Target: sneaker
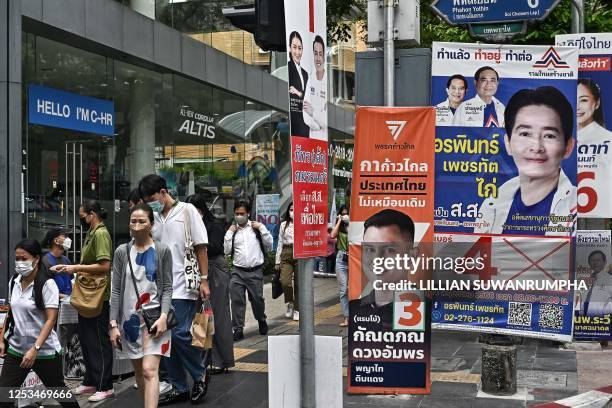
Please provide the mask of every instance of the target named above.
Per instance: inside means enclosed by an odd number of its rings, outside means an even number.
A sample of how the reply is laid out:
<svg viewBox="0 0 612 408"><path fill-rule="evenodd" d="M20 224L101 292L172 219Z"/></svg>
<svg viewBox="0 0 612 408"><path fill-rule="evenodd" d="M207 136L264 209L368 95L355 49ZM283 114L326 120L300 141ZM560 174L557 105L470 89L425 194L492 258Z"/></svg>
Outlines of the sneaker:
<svg viewBox="0 0 612 408"><path fill-rule="evenodd" d="M100 391L96 392L88 398L89 403L90 402L97 402L102 401L108 398L114 397L114 393L113 389L109 389L111 390L104 391Z"/></svg>
<svg viewBox="0 0 612 408"><path fill-rule="evenodd" d="M294 311L292 319L294 320L292 321L299 321L299 311Z"/></svg>
<svg viewBox="0 0 612 408"><path fill-rule="evenodd" d="M138 389L138 384L136 383L134 383L133 386L134 389Z"/></svg>
<svg viewBox="0 0 612 408"><path fill-rule="evenodd" d="M258 321L259 329L259 333L262 335L266 335L268 332L268 326L266 320L260 320L262 321Z"/></svg>
<svg viewBox="0 0 612 408"><path fill-rule="evenodd" d="M294 314L294 305L290 302L288 302L287 305L287 310L285 314L285 317L288 318L292 318L292 317Z"/></svg>
<svg viewBox="0 0 612 408"><path fill-rule="evenodd" d="M172 386L171 384L165 381L160 381L159 384L159 394L161 395L171 390Z"/></svg>
<svg viewBox="0 0 612 408"><path fill-rule="evenodd" d="M95 386L91 386L79 385L73 392L75 395L92 394L96 392L96 388Z"/></svg>
<svg viewBox="0 0 612 408"><path fill-rule="evenodd" d="M190 400L190 395L188 391L180 392L177 389L173 388L169 391L162 395L160 395L158 405L167 405L172 404L178 402L182 402Z"/></svg>

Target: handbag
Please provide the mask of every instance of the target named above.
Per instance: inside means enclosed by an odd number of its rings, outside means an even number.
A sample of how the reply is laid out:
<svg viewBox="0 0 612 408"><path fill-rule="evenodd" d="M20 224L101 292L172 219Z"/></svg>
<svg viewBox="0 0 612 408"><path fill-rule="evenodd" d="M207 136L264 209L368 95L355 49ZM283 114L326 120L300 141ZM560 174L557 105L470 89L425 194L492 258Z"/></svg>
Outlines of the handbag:
<svg viewBox="0 0 612 408"><path fill-rule="evenodd" d="M184 228L185 236L185 245L184 268L185 288L187 293L197 295L199 295L199 291L201 280L199 264L194 249L190 231L190 222L189 211L186 207L184 210L185 218Z"/></svg>
<svg viewBox="0 0 612 408"><path fill-rule="evenodd" d="M155 334L150 330L154 324L161 316L161 304L146 304L141 306L141 313L149 334ZM173 307L171 306L167 316L166 322L167 330L170 330L174 328L178 325L178 320L176 317ZM137 298L140 299L140 293L137 287L130 256L129 246L126 244L126 250L129 268L130 270L131 278Z"/></svg>
<svg viewBox="0 0 612 408"><path fill-rule="evenodd" d="M201 301L203 300L198 299L196 310L197 310L190 330L192 338L191 346L205 350L212 348L213 344L212 342L215 331L214 328L214 317L212 309L212 306L208 300Z"/></svg>
<svg viewBox="0 0 612 408"><path fill-rule="evenodd" d="M70 300L70 304L77 310L78 314L86 318L93 318L99 316L102 310L104 299L104 295L108 282L108 276L91 275L83 272L78 272L74 282Z"/></svg>
<svg viewBox="0 0 612 408"><path fill-rule="evenodd" d="M280 280L280 272L275 272L272 278L272 295L273 299L277 299L279 297L283 294L283 291L282 286Z"/></svg>

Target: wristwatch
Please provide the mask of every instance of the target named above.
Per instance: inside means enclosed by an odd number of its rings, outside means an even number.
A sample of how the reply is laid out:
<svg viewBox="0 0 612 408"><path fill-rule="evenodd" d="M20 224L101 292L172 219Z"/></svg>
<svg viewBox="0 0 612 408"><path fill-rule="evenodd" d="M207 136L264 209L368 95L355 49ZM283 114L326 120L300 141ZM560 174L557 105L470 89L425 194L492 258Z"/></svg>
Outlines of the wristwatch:
<svg viewBox="0 0 612 408"><path fill-rule="evenodd" d="M36 344L34 344L34 347L38 353L39 349L40 351L41 346L40 346Z"/></svg>
<svg viewBox="0 0 612 408"><path fill-rule="evenodd" d="M209 279L208 275L200 275L201 279L206 281L210 280Z"/></svg>
<svg viewBox="0 0 612 408"><path fill-rule="evenodd" d="M118 324L116 323L112 324L110 324L110 328L112 329L114 328L118 328Z"/></svg>

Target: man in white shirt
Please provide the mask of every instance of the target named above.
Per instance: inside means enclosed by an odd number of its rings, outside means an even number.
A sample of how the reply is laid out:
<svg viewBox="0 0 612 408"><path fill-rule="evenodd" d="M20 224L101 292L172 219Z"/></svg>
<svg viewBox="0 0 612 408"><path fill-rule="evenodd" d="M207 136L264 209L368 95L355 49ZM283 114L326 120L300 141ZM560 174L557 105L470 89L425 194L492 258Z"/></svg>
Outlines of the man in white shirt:
<svg viewBox="0 0 612 408"><path fill-rule="evenodd" d="M485 127L504 127L504 115L505 107L499 100L494 97L497 91L499 83L499 75L494 69L488 66L484 66L477 70L474 77L474 83L477 95L469 100L463 102L456 111L453 120L453 126Z"/></svg>
<svg viewBox="0 0 612 408"><path fill-rule="evenodd" d="M224 254L232 256L232 269L230 285L232 320L234 335L234 341L238 341L244 338L243 330L246 310L246 300L245 291L248 291L253 313L259 324L259 331L260 335L266 335L268 331L265 312L265 303L263 295L263 269L266 253L272 249L273 237L262 223L249 221L251 209L250 204L244 201L238 201L234 208L235 223L231 225L224 237Z"/></svg>
<svg viewBox="0 0 612 408"><path fill-rule="evenodd" d="M191 324L195 316L198 296L206 300L211 296L208 284L207 232L202 219L197 210L192 204L178 202L168 192L165 179L155 174L151 174L144 177L139 184L139 190L142 198L154 211L155 218L152 233L154 239L167 245L171 249L173 284L172 302L179 325L172 329L171 354L165 361L169 381L172 385L170 391L160 395L159 404L164 405L190 399L193 404L201 402L206 395L208 383L206 379L207 375L201 350L191 347ZM186 235L190 236L199 266L201 280L199 289L189 290L186 283L185 270L185 257ZM193 385L190 396L185 371L189 373L193 380Z"/></svg>
<svg viewBox="0 0 612 408"><path fill-rule="evenodd" d="M467 81L463 75L456 74L451 76L447 81L446 89L447 97L444 101L436 105L436 126L452 126L453 122L453 118L457 108L458 108L463 101L468 87Z"/></svg>
<svg viewBox="0 0 612 408"><path fill-rule="evenodd" d="M317 35L313 43L313 51L315 72L311 75L311 79L306 86L303 105L303 115L304 123L310 127L310 139L328 140L327 127L327 82L325 72L325 46L322 37Z"/></svg>

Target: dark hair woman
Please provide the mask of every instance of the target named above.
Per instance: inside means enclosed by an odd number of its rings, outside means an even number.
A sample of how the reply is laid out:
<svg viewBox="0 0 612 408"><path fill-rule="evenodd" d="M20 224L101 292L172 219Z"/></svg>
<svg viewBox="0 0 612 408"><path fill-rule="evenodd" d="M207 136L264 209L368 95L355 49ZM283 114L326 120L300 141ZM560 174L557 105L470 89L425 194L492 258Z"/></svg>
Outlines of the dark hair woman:
<svg viewBox="0 0 612 408"><path fill-rule="evenodd" d="M297 262L293 255L294 233L294 216L293 203L290 203L285 213L283 221L280 226L276 255L275 267L280 273L280 280L284 295L284 299L287 306L285 317L295 320L299 320L298 294L297 281L295 274L297 271Z"/></svg>
<svg viewBox="0 0 612 408"><path fill-rule="evenodd" d="M42 251L38 241L26 238L15 246L15 275L10 279L9 289L10 317L6 319L2 331L8 338L8 349L5 349L5 343L0 340L0 357L5 358L0 377L0 386L18 390L30 371L34 371L46 387L58 387L65 388L62 369L61 348L57 335L54 329L58 314L59 302L59 289L42 261ZM68 407L79 407L78 403L73 398L72 401L60 401L62 405ZM12 406L14 403L0 403L0 406Z"/></svg>
<svg viewBox="0 0 612 408"><path fill-rule="evenodd" d="M116 250L113 259L113 270L110 318L110 336L112 344L118 349L117 353L120 358L130 359L135 371L136 382L143 398L145 408L154 408L158 406L159 390L159 367L162 356L170 357L171 332L167 330L167 318L171 303L172 293L172 255L170 249L165 245L152 239L151 234L154 222L154 216L151 207L146 204L137 204L131 209L129 226L133 241L119 246ZM161 311L160 316L151 327L151 334L147 329L142 316L143 305L160 306Z"/></svg>
<svg viewBox="0 0 612 408"><path fill-rule="evenodd" d="M79 313L78 320L79 337L82 347L86 371L82 384L75 389L74 393L78 395L92 393L88 400L92 402L97 402L113 396L112 369L113 353L108 331L109 323L109 314L111 255L112 247L111 237L103 221L106 217L107 213L96 200L90 200L80 205L79 214L82 227L88 231L81 252L80 264L70 265L57 265L50 270L57 272L65 272L94 277L106 276L106 286L103 296L100 315L93 317L86 317Z"/></svg>
<svg viewBox="0 0 612 408"><path fill-rule="evenodd" d="M213 367L210 374L217 374L228 371L228 369L235 366L233 344L233 338L230 308L230 274L227 262L225 258L223 245L225 232L225 227L221 221L215 218L209 209L205 197L200 194L187 196L186 202L193 204L201 215L208 234L209 243L207 248L208 254L209 285L211 292L211 302L214 316L215 334L213 338L213 350L209 355L212 359Z"/></svg>
<svg viewBox="0 0 612 408"><path fill-rule="evenodd" d="M332 238L337 239L336 272L336 276L339 288L339 295L344 319L340 324L341 328L348 326L349 305L348 294L348 231L349 217L348 208L342 205L339 210L335 225L331 233Z"/></svg>

